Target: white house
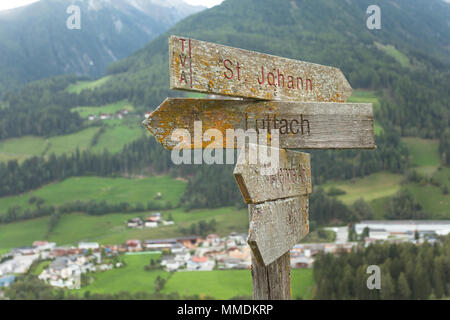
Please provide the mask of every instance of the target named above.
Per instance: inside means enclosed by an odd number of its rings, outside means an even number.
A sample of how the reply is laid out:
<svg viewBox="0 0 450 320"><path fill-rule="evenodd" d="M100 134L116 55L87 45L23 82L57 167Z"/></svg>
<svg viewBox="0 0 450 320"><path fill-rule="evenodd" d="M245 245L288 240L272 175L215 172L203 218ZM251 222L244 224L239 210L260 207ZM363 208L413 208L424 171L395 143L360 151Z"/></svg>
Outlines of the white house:
<svg viewBox="0 0 450 320"><path fill-rule="evenodd" d="M155 221L145 221L144 227L145 226L147 228L156 228L158 225L159 224Z"/></svg>
<svg viewBox="0 0 450 320"><path fill-rule="evenodd" d="M372 237L372 234L382 234L383 232L386 234L414 234L416 231L420 233L434 233L438 235L446 235L450 233L450 220L401 220L379 221L373 220L375 221L363 221L355 225L355 230L357 234L361 234L366 227L369 228L369 236Z"/></svg>
<svg viewBox="0 0 450 320"><path fill-rule="evenodd" d="M81 250L95 250L100 248L99 243L93 242L81 242L78 244L78 248Z"/></svg>

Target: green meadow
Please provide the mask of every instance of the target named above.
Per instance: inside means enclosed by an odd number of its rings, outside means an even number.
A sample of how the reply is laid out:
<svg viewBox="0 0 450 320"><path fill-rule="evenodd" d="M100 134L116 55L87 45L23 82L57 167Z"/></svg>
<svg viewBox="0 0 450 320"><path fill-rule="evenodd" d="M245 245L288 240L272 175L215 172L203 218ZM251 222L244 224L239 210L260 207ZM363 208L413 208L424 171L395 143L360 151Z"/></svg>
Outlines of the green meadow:
<svg viewBox="0 0 450 320"><path fill-rule="evenodd" d="M163 290L163 293L177 292L181 295L198 295L202 297L210 296L216 299L229 299L236 296L252 296L252 282L250 270L213 270L215 271L185 272L176 272L167 282ZM291 272L291 285L293 298L311 299L314 282L311 269L293 269Z"/></svg>
<svg viewBox="0 0 450 320"><path fill-rule="evenodd" d="M155 281L157 277L168 278L170 273L163 271L145 271L144 266L149 264L150 259L158 259L160 255L157 252L156 254L134 255L127 255L120 257L125 261L126 266L98 273L90 274L95 280L90 284L77 291L71 291L71 293L76 292L82 295L83 294L88 291L92 293L101 293L108 294L117 293L121 291L126 291L132 293L145 291L146 292L155 292Z"/></svg>
<svg viewBox="0 0 450 320"><path fill-rule="evenodd" d="M431 176L440 164L440 158L438 149L439 147L439 140L434 140L424 139L413 137L408 137L406 138L402 138L402 142L406 145L409 151L411 158L412 165L416 167L418 172L425 175Z"/></svg>
<svg viewBox="0 0 450 320"><path fill-rule="evenodd" d="M15 159L21 161L34 156L38 156L49 155L53 153L57 155L74 152L77 148L81 151L88 149L94 136L100 129L99 127L91 127L72 134L60 136L51 137L47 139L42 137L27 136L19 138L14 138L0 141L0 161L12 160Z"/></svg>
<svg viewBox="0 0 450 320"><path fill-rule="evenodd" d="M0 250L4 250L9 251L10 247L11 248L22 246L29 246L36 240L41 240L45 238L48 229L49 217L41 218L17 222L6 224L0 224Z"/></svg>
<svg viewBox="0 0 450 320"><path fill-rule="evenodd" d="M351 204L361 198L369 202L376 199L392 196L400 190L400 183L403 179L403 176L399 174L394 174L386 172L380 172L361 178L357 178L347 181L337 181L324 184L323 186L327 191L333 187L344 190L346 194L338 196L337 198L347 204Z"/></svg>
<svg viewBox="0 0 450 320"><path fill-rule="evenodd" d="M72 134L61 136L56 136L48 138L29 136L18 138L13 138L0 141L0 161L17 160L21 162L26 159L35 156L48 156L52 154L59 155L75 152L77 148L81 151L87 150L91 150L95 152L102 152L106 149L111 153L115 153L121 151L125 145L139 138L142 134L146 133L145 129L138 124L137 120L135 123L131 121L126 124L121 123L114 120L109 120L105 127L104 132L101 133L96 144L92 145L93 138L100 129L98 126L90 127Z"/></svg>
<svg viewBox="0 0 450 320"><path fill-rule="evenodd" d="M91 293L116 293L122 291L127 291L133 293L141 291L154 292L154 285L155 281L158 276L168 279L161 293L168 294L174 292L178 292L181 296L186 295L198 295L202 298L208 296L217 299L229 299L236 296L251 296L252 288L252 283L250 270L222 270L191 272L176 272L172 274L164 271L145 271L144 267L149 264L150 259L154 259L158 258L159 254L146 254L142 255L126 255L121 258L128 264L124 267L100 273L90 274L95 278L94 282L77 291L80 295L88 291ZM310 299L314 285L311 269L295 269L291 271L292 279L292 294L293 298L297 298Z"/></svg>
<svg viewBox="0 0 450 320"><path fill-rule="evenodd" d="M375 42L376 47L381 50L387 54L395 59L398 63L404 67L408 68L412 66L411 65L408 57L397 49L392 45L384 45L377 42Z"/></svg>
<svg viewBox="0 0 450 320"><path fill-rule="evenodd" d="M71 109L71 112L76 112L83 118L88 118L89 115L99 115L102 113L106 113L113 114L120 110L127 110L131 112L134 111L134 107L127 100L123 100L115 103L102 106L82 106L74 108Z"/></svg>
<svg viewBox="0 0 450 320"><path fill-rule="evenodd" d="M25 136L20 138L13 138L0 141L0 161L17 160L20 162L30 157L37 155L42 155L45 151L48 144L47 140L40 137L29 136Z"/></svg>
<svg viewBox="0 0 450 320"><path fill-rule="evenodd" d="M67 202L72 202L78 200L85 201L94 200L99 202L103 200L109 203L114 203L127 202L131 204L141 203L145 205L150 201L163 204L169 202L173 205L177 205L180 198L184 191L186 186L186 182L173 179L167 176L157 176L140 179L114 178L88 177L75 177L67 179L61 182L50 184L36 190L19 195L0 198L0 212L2 213L12 206L18 206L25 208L35 206L28 203L31 196L35 196L44 199L46 205L60 205ZM160 191L162 194L162 198L157 200L154 199Z"/></svg>
<svg viewBox="0 0 450 320"><path fill-rule="evenodd" d="M125 213L118 213L94 216L83 213L75 213L63 215L52 231L48 234L49 217L43 217L30 220L15 222L7 224L0 224L0 250L21 246L30 245L36 240L46 240L55 242L59 245L75 245L81 241L95 241L101 244L120 244L132 239L145 240L180 236L180 227L189 229L192 223L197 223L202 220L207 221L216 219L216 233L224 237L234 231L244 233L248 231L248 218L246 210L237 210L233 208L220 208L218 209L204 209L185 212L180 209L162 211L164 218L167 219L170 213L175 223L174 225L162 226L155 228L131 229L126 226L127 220L139 216L144 217L148 216L153 212Z"/></svg>
<svg viewBox="0 0 450 320"><path fill-rule="evenodd" d="M352 95L349 99L348 102L353 103L372 103L374 111L380 107L380 103L378 98L373 91L365 90L354 90ZM380 135L383 131L383 129L379 123L375 120L374 125L374 129L375 135Z"/></svg>
<svg viewBox="0 0 450 320"><path fill-rule="evenodd" d="M73 84L69 85L66 89L69 93L77 93L77 94L84 90L92 90L103 85L104 84L109 80L110 80L111 76L106 76L104 77L94 81L79 81Z"/></svg>
<svg viewBox="0 0 450 320"><path fill-rule="evenodd" d="M149 133L141 126L137 125L131 125L116 124L112 123L105 126L105 131L100 135L96 144L90 147L91 151L100 153L106 149L111 153L116 153L121 151L125 145L137 139L142 135Z"/></svg>

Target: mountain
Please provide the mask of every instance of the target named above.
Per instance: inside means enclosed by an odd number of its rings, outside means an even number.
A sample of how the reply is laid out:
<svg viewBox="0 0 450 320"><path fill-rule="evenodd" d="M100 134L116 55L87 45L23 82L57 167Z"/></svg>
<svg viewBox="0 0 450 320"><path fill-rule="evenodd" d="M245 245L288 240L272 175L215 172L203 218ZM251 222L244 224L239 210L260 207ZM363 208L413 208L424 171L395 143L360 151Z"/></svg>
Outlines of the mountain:
<svg viewBox="0 0 450 320"><path fill-rule="evenodd" d="M450 78L450 5L440 0L349 0L341 1L319 0L312 1L298 0L283 0L275 2L267 0L226 0L220 5L186 18L129 57L110 66L107 71L112 78L97 90L98 95L114 100L128 98L135 104L153 108L160 104L166 96L183 95L183 93L170 91L168 80L168 37L173 34L232 46L341 68L353 87L378 91L382 101L382 107L376 111L376 116L383 126L398 129L401 134L434 138L439 137L449 126L448 105L449 97L448 85ZM382 30L370 30L366 27L367 9L373 3L381 7Z"/></svg>
<svg viewBox="0 0 450 320"><path fill-rule="evenodd" d="M107 65L128 55L144 45L180 20L189 15L204 9L200 6L191 6L180 0L64 0L42 0L27 6L0 12L0 93L30 81L64 73L72 73L94 77L102 75ZM69 5L77 5L80 9L81 29L67 29L66 22L73 12L67 13Z"/></svg>

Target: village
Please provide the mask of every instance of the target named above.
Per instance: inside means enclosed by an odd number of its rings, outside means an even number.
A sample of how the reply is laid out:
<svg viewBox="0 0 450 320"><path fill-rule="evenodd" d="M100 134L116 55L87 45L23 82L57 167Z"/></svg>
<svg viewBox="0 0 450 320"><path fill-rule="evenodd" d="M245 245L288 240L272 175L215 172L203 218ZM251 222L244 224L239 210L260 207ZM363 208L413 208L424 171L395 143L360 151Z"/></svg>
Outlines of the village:
<svg viewBox="0 0 450 320"><path fill-rule="evenodd" d="M38 275L39 279L55 287L71 289L80 289L82 274L105 272L112 269L124 267L119 258L123 255L161 253L161 258L156 262L154 267L170 272L186 272L239 269L251 269L251 252L247 242L247 235L234 232L224 237L214 234L210 234L204 238L197 236L190 236L175 238L140 240L132 239L118 245L101 245L96 242L79 242L77 246L59 246L55 243L44 241L34 241L31 246L16 248L0 257L0 288L10 286L15 280L17 276L28 272L34 263L49 261L48 266ZM439 236L444 236L450 234L450 221L363 221L350 227L329 227L335 234L335 241L324 243L299 243L290 250L290 268L312 268L316 256L321 253L337 254L351 251L353 247L361 246L365 247L377 242L408 242L419 245L425 241L432 242L437 241ZM153 227L161 222L161 214L155 213L145 221L135 218L128 221L128 227ZM355 234L353 240L351 235L354 230Z"/></svg>
<svg viewBox="0 0 450 320"><path fill-rule="evenodd" d="M105 120L114 119L118 119L120 120L129 115L129 111L126 109L122 109L124 110L118 110L115 114L107 113L100 113L99 115L91 114L88 116L88 120L90 121Z"/></svg>

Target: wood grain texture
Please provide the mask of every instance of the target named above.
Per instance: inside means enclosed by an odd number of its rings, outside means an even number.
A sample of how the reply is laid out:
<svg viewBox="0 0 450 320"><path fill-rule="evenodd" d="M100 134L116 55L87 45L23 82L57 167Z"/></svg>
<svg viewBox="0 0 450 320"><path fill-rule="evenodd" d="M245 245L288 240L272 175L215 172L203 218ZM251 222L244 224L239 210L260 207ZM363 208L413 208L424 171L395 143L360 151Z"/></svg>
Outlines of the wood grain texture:
<svg viewBox="0 0 450 320"><path fill-rule="evenodd" d="M344 102L352 95L352 90L347 80L340 70L336 68L274 56L197 40L175 36L171 36L169 40L170 88L231 96L252 98L268 100L277 100L333 102Z"/></svg>
<svg viewBox="0 0 450 320"><path fill-rule="evenodd" d="M280 133L279 137L280 145L275 147L290 149L375 149L372 104L350 103L291 102L272 101L227 100L167 98L142 124L159 140L164 147L171 150L180 142L172 139L172 133L177 129L187 129L191 138L188 147L193 149L206 148L212 141L199 139L198 143L194 143L194 121L201 121L203 133L209 129L217 129L223 134L222 148L241 148L243 144L239 145L232 135L227 140L227 129L253 129L254 133L249 135L255 137L255 130L269 127L271 131L275 130Z"/></svg>
<svg viewBox="0 0 450 320"><path fill-rule="evenodd" d="M241 191L245 202L254 204L268 201L310 194L312 192L311 177L310 154L251 144L248 144L240 151L238 160L234 170L234 175ZM256 161L252 161L251 153L257 155L261 152L271 155L266 163L261 164L255 156Z"/></svg>
<svg viewBox="0 0 450 320"><path fill-rule="evenodd" d="M256 259L252 256L252 270L253 300L291 300L291 287L290 264L290 252L287 252L268 266L258 263Z"/></svg>
<svg viewBox="0 0 450 320"><path fill-rule="evenodd" d="M309 230L308 210L309 202L308 196L298 197L271 201L260 204L250 204L249 209L251 218L249 230L248 243L255 257L260 264L268 265L280 257L288 251L304 237L308 234Z"/></svg>

